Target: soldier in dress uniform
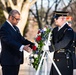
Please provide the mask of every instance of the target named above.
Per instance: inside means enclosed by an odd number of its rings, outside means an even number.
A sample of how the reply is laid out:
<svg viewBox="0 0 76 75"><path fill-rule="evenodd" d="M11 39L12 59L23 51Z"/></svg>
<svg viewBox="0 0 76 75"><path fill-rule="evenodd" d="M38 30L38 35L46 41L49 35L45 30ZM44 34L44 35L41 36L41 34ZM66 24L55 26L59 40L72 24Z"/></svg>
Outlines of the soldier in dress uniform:
<svg viewBox="0 0 76 75"><path fill-rule="evenodd" d="M49 47L50 49L50 53L53 49L54 52L55 50L53 59L58 68L62 75L73 75L73 69L75 69L76 67L75 62L76 64L75 59L75 48L74 44L75 46L74 42L75 44L74 39L74 32L72 28L68 25L66 21L66 17L68 12L59 11L55 11L54 20L56 27L53 29L52 34L51 46ZM50 75L59 75L54 66L52 65L50 72Z"/></svg>

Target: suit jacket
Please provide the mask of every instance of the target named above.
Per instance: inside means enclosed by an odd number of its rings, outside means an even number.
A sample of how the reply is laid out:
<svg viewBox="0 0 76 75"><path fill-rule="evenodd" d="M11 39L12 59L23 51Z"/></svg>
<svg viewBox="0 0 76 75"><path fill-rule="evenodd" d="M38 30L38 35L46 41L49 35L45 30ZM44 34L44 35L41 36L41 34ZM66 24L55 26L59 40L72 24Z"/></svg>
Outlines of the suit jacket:
<svg viewBox="0 0 76 75"><path fill-rule="evenodd" d="M1 55L1 65L18 65L22 63L23 63L23 50L21 53L19 50L22 45L25 45L30 44L30 48L33 44L33 43L23 38L25 37L21 36L20 32L19 31L18 27L15 26L16 32L11 25L10 26L8 22L5 22L0 29L0 35L2 48Z"/></svg>

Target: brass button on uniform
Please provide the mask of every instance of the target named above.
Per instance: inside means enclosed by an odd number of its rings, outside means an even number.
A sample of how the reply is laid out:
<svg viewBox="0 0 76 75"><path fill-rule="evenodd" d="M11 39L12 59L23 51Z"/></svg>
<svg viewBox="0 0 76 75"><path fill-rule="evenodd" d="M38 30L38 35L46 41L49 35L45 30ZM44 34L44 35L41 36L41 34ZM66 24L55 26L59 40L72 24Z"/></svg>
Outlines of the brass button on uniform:
<svg viewBox="0 0 76 75"><path fill-rule="evenodd" d="M59 51L56 52L59 53Z"/></svg>
<svg viewBox="0 0 76 75"><path fill-rule="evenodd" d="M73 43L75 42L74 40Z"/></svg>
<svg viewBox="0 0 76 75"><path fill-rule="evenodd" d="M75 51L72 52L75 53Z"/></svg>
<svg viewBox="0 0 76 75"><path fill-rule="evenodd" d="M53 59L54 61L56 60L54 59Z"/></svg>
<svg viewBox="0 0 76 75"><path fill-rule="evenodd" d="M75 47L74 45L73 47Z"/></svg>
<svg viewBox="0 0 76 75"><path fill-rule="evenodd" d="M58 58L57 61L60 61Z"/></svg>

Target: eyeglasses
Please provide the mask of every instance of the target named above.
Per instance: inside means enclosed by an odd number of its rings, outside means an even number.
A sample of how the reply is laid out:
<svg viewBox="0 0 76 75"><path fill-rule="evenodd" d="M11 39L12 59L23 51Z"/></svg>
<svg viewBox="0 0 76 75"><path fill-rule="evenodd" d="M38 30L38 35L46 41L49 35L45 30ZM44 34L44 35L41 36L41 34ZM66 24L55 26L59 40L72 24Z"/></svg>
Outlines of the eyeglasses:
<svg viewBox="0 0 76 75"><path fill-rule="evenodd" d="M21 18L17 18L13 16L11 16L17 20L15 21L19 21L20 19Z"/></svg>

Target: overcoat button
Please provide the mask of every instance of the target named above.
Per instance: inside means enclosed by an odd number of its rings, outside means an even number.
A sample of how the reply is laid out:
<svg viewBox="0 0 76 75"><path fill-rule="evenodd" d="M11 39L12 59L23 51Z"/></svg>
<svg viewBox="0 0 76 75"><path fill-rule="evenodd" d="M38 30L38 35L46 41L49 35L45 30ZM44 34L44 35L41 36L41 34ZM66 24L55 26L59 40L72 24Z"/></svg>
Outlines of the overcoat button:
<svg viewBox="0 0 76 75"><path fill-rule="evenodd" d="M75 53L75 51L72 52Z"/></svg>
<svg viewBox="0 0 76 75"><path fill-rule="evenodd" d="M59 51L56 52L59 53Z"/></svg>
<svg viewBox="0 0 76 75"><path fill-rule="evenodd" d="M75 47L74 45L73 47Z"/></svg>
<svg viewBox="0 0 76 75"><path fill-rule="evenodd" d="M75 42L74 40L73 43Z"/></svg>

